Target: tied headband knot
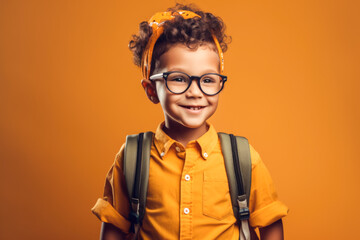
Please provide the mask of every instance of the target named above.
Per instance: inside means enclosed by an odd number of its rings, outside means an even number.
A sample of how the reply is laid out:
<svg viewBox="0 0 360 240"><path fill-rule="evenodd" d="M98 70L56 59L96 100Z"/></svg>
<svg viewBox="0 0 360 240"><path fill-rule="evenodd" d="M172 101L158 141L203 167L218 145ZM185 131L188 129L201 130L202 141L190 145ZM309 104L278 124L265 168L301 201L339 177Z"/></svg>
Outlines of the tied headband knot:
<svg viewBox="0 0 360 240"><path fill-rule="evenodd" d="M188 19L197 17L201 18L200 16L193 12L185 10L180 10L176 12L159 12L153 15L148 22L150 27L151 27L153 32L148 42L143 54L141 64L142 74L145 79L149 79L150 76L151 62L154 47L158 38L162 35L164 30L162 26L163 26L164 22L174 19L176 15L181 15L184 19ZM224 62L223 53L220 45L215 35L211 33L220 58L220 73L223 73L224 69Z"/></svg>

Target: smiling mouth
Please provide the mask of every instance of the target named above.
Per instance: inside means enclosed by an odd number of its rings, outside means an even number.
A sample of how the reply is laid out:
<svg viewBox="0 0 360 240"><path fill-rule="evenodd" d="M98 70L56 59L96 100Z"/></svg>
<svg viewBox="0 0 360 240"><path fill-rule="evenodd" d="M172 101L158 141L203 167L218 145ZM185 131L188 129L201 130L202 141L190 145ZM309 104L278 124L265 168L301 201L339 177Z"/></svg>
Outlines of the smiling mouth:
<svg viewBox="0 0 360 240"><path fill-rule="evenodd" d="M205 108L205 106L182 106L182 107L192 110L199 110Z"/></svg>

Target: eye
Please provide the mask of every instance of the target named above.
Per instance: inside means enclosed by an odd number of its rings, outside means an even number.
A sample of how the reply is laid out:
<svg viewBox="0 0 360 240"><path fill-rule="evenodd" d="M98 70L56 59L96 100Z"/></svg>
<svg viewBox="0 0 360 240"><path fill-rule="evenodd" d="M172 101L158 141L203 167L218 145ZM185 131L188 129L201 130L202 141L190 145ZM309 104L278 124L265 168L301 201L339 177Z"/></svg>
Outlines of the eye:
<svg viewBox="0 0 360 240"><path fill-rule="evenodd" d="M201 79L201 83L206 84L210 84L217 83L217 80L215 76L206 76Z"/></svg>
<svg viewBox="0 0 360 240"><path fill-rule="evenodd" d="M177 77L171 78L170 81L177 82L185 82L186 81L184 77L178 76Z"/></svg>
<svg viewBox="0 0 360 240"><path fill-rule="evenodd" d="M168 78L168 81L170 81L174 83L183 83L188 82L188 77L186 75L179 73L171 73Z"/></svg>
<svg viewBox="0 0 360 240"><path fill-rule="evenodd" d="M201 81L204 83L211 83L216 82L212 79L210 78L206 78Z"/></svg>

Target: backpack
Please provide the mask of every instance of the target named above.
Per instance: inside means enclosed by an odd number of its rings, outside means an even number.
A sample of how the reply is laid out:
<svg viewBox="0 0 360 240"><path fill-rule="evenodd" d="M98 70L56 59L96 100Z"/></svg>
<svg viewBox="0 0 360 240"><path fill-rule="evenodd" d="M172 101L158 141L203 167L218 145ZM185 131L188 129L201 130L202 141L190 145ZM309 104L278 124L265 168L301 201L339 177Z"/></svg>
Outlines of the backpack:
<svg viewBox="0 0 360 240"><path fill-rule="evenodd" d="M251 183L251 160L248 140L246 138L224 133L217 133L220 139L222 151L224 158L225 166L228 179L229 187L234 215L238 222L240 230L239 240L250 240L250 232L248 222L250 214L248 207ZM154 134L151 131L139 134L127 136L124 152L123 171L128 191L130 204L130 212L129 219L131 223L130 232L134 233L134 239L137 239L137 234L143 219L145 212L146 200L148 185L150 152Z"/></svg>

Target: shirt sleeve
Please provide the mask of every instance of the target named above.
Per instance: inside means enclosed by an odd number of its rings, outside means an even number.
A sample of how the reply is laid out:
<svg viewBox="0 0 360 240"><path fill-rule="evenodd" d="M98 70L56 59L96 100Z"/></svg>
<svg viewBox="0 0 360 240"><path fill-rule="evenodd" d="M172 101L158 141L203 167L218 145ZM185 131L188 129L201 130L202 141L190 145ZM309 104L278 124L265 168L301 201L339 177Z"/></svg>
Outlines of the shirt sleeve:
<svg viewBox="0 0 360 240"><path fill-rule="evenodd" d="M288 209L286 205L279 201L272 179L269 172L261 159L259 154L256 152L252 146L250 146L250 151L252 162L252 167L251 188L249 204L250 216L249 222L252 227L264 227L269 225L287 215Z"/></svg>
<svg viewBox="0 0 360 240"><path fill-rule="evenodd" d="M127 217L130 211L130 207L127 189L123 173L122 164L123 160L124 146L124 144L117 155L116 154L115 160L108 173L106 177L104 192L103 198L99 198L96 203L92 210L93 214L97 216L102 222L110 223L120 229L125 234L129 233L130 226L131 224Z"/></svg>

